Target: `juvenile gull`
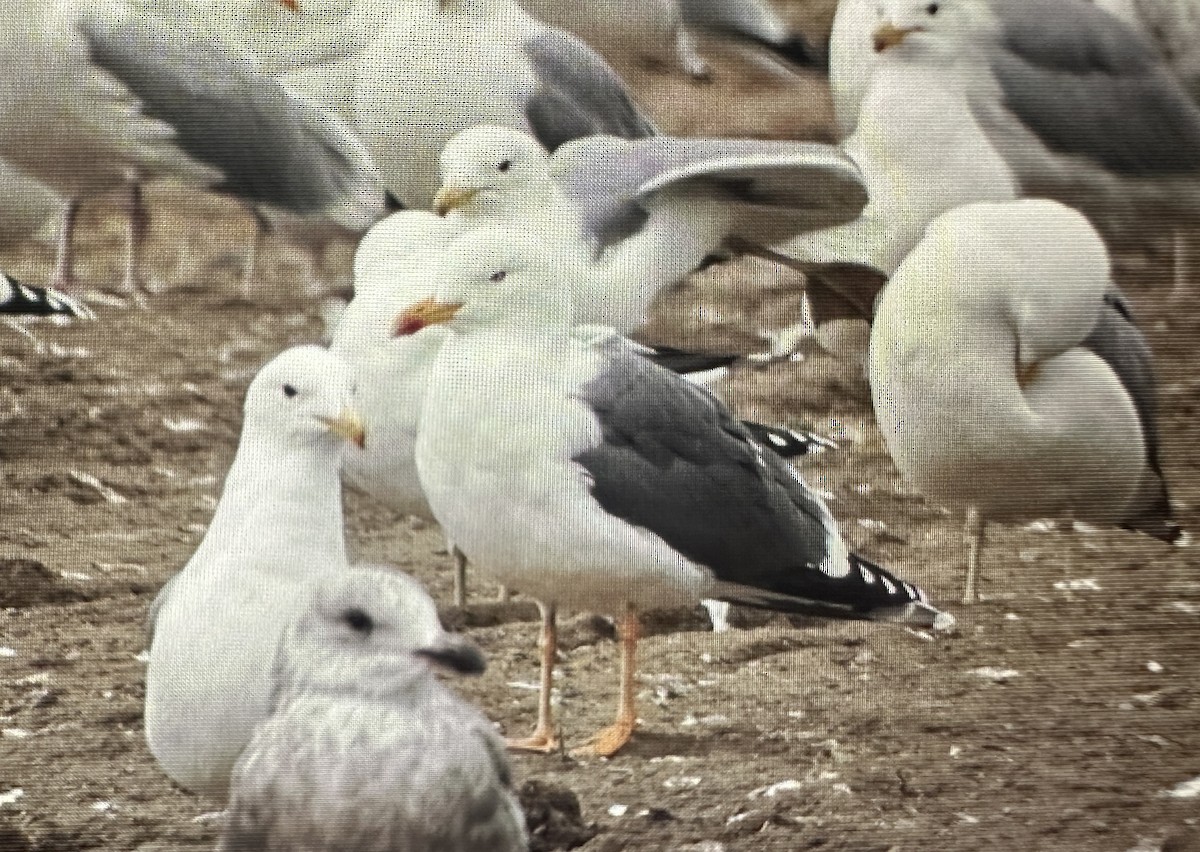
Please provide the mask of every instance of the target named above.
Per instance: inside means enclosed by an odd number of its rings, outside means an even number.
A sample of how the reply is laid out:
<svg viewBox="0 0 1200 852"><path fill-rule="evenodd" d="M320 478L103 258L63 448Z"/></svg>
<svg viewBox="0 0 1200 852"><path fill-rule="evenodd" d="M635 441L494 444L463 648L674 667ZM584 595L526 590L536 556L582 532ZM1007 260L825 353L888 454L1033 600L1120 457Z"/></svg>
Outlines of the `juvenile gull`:
<svg viewBox="0 0 1200 852"><path fill-rule="evenodd" d="M891 455L902 475L932 498L968 509L968 567L964 601L974 601L985 524L1067 515L1083 521L1124 526L1169 542L1178 539L1159 459L1151 352L1114 283L1104 242L1081 214L1050 200L1025 200L1000 204L983 203L961 207L938 218L896 272L880 300L870 342L870 379L877 419Z"/></svg>
<svg viewBox="0 0 1200 852"><path fill-rule="evenodd" d="M528 848L524 817L512 787L512 776L502 742L484 715L435 679L431 662L464 673L481 673L485 660L475 645L443 632L434 603L417 581L398 572L354 569L315 583L310 603L281 637L270 679L271 707L233 769L228 821L217 851L326 852L349 849L385 852L514 852Z"/></svg>
<svg viewBox="0 0 1200 852"><path fill-rule="evenodd" d="M543 610L542 671L538 724L531 738L512 742L513 747L547 751L558 747L549 701L555 646L555 614L560 606L616 613L622 648L620 700L615 724L599 733L582 753L609 756L627 743L635 727L634 686L639 608L690 604L710 598L779 610L933 625L940 615L919 590L847 551L827 508L785 463L758 445L719 402L705 391L623 349L608 353L572 337L570 292L555 282L555 260L517 232L502 231L470 234L442 273L437 298L410 308L396 323L402 334L440 323L451 331L435 362L417 439L416 462L433 514L473 561L540 602Z"/></svg>
<svg viewBox="0 0 1200 852"><path fill-rule="evenodd" d="M307 604L306 582L347 569L339 472L342 449L347 440L362 443L362 427L350 408L353 383L349 369L335 356L314 345L289 349L262 368L247 391L242 435L214 516L192 559L164 587L151 608L153 632L146 682L145 725L149 748L165 772L185 789L224 798L233 764L267 711L272 657L281 634Z"/></svg>
<svg viewBox="0 0 1200 852"><path fill-rule="evenodd" d="M662 289L683 279L708 257L735 246L771 244L798 233L846 222L859 214L868 198L854 162L832 146L815 143L657 137L639 140L593 137L568 143L549 156L529 135L503 127L480 126L456 135L441 154L443 185L435 200L436 212L458 211L469 226L503 225L540 234L580 278L573 287L580 321L602 322L626 333L645 322L648 307Z"/></svg>

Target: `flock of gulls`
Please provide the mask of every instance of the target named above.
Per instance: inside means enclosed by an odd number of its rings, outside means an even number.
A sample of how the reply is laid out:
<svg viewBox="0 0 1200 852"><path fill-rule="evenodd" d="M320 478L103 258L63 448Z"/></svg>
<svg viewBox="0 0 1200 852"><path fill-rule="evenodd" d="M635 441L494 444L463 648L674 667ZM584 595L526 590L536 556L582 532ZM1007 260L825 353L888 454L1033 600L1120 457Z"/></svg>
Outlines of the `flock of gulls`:
<svg viewBox="0 0 1200 852"><path fill-rule="evenodd" d="M241 439L215 514L197 551L155 599L145 710L146 739L163 770L182 787L228 802L220 849L506 850L528 845L505 751L563 749L550 702L559 610L590 610L614 617L622 650L615 721L573 751L584 758L615 756L634 735L639 611L707 601L719 627L725 604L941 629L954 622L918 588L848 548L828 507L787 460L820 444L816 436L738 420L706 386L684 374L697 360L628 341L659 294L696 270L747 254L804 271L811 323L870 322L863 362L886 447L903 477L932 500L964 510L969 544L964 603L976 599L986 525L1060 516L1180 541L1159 459L1152 354L1111 274L1113 247L1172 237L1178 289L1189 287L1200 216L1200 50L1200 12L1165 0L840 0L828 50L796 37L758 0L613 0L607 3L490 0L10 0L0 12L0 180L4 234L26 234L61 209L58 262L45 290L2 279L3 312L92 315L72 292L72 229L81 203L122 186L129 194L127 288L141 293L142 182L164 177L234 195L267 222L310 224L357 235L353 297L325 346L296 346L265 364L247 391ZM541 691L535 730L506 740L433 672L480 673L486 657L470 640L445 632L418 582L390 568L350 564L343 525L344 480L399 511L437 520L456 554L460 604L467 562L540 605ZM715 32L779 63L827 65L842 143L683 138L662 134L588 40L625 43L697 79L711 74L693 36Z"/></svg>

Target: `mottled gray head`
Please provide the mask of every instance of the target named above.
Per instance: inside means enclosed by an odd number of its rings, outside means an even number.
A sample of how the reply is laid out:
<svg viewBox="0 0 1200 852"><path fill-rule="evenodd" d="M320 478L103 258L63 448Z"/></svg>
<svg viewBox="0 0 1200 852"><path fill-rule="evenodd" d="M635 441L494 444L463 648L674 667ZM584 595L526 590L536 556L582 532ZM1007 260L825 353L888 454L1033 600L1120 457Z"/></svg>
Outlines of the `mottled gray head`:
<svg viewBox="0 0 1200 852"><path fill-rule="evenodd" d="M444 631L434 603L419 582L407 575L389 568L359 567L327 578L314 585L310 606L284 636L280 659L293 683L329 686L344 684L349 690L386 694L391 686L401 687L406 676L427 668L427 662L459 673L480 674L487 665L478 647L463 637Z"/></svg>

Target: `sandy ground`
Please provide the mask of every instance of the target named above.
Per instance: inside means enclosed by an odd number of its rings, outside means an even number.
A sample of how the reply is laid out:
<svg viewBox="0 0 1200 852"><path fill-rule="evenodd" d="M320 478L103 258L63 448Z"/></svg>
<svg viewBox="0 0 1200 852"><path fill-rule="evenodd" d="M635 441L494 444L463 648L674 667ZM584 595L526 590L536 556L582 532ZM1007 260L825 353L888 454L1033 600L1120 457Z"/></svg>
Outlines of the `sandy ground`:
<svg viewBox="0 0 1200 852"><path fill-rule="evenodd" d="M1200 582L1194 549L1172 548L1128 532L996 527L987 546L983 605L957 608L959 630L939 639L893 627L828 624L740 613L742 629L712 634L700 611L662 614L641 649L641 728L632 745L613 760L581 763L562 756L514 758L541 849L634 850L1199 850L1200 799L1168 794L1200 774ZM349 247L330 253L318 275L294 244L271 241L249 290L237 284L251 221L229 201L156 191L151 268L163 290L144 311L98 301L96 324L6 324L0 331L3 510L0 609L0 851L210 849L218 829L194 818L221 805L178 790L159 771L143 743L142 716L146 611L158 588L191 555L210 517L237 438L242 393L258 366L283 346L319 339L322 327L311 283L347 269ZM964 554L958 517L905 488L883 450L860 372L817 351L765 368L740 367L720 389L744 417L814 428L838 438L842 449L803 462L854 546L951 605L959 595ZM626 67L658 121L678 131L820 138L828 133L828 97L817 77L790 86L718 52L716 80L701 86L637 67ZM1122 256L1119 268L1158 355L1165 464L1184 525L1196 530L1199 380L1193 359L1200 314L1193 303L1170 304L1164 254ZM667 293L649 335L670 342L751 352L760 323L787 324L799 311L793 279L748 262ZM534 712L536 614L531 603L489 604L494 587L476 574L474 604L444 616L487 650L490 671L458 686L510 734L531 728ZM557 698L564 735L575 744L607 721L615 697L617 649L606 622L580 615L566 627ZM437 528L402 518L350 493L346 520L353 554L415 572L441 601L449 600L450 563ZM81 277L96 289L117 280L120 218L100 204L83 224ZM49 269L49 249L28 243L0 256L4 268L38 282Z"/></svg>

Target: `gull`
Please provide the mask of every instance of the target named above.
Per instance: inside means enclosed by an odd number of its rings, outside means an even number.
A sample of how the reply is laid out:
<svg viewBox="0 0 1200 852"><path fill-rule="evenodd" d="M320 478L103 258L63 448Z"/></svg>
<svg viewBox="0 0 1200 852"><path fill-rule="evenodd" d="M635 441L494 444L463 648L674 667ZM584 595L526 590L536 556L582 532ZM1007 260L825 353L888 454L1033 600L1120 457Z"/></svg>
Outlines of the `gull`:
<svg viewBox="0 0 1200 852"><path fill-rule="evenodd" d="M483 122L529 130L549 150L573 138L599 133L635 138L655 133L653 124L639 110L620 78L597 53L576 37L531 17L511 0L298 0L299 16L319 15L289 47L298 64L281 76L287 85L338 109L346 116L371 152L386 189L406 208L427 209L438 186L438 155L446 141L457 132Z"/></svg>
<svg viewBox="0 0 1200 852"><path fill-rule="evenodd" d="M874 39L878 50L964 80L972 113L1015 176L1022 195L1053 198L1083 211L1112 247L1139 241L1162 230L1193 227L1200 219L1200 109L1147 40L1088 0L943 0L937 3L883 0ZM927 91L913 89L907 97L925 97Z"/></svg>
<svg viewBox="0 0 1200 852"><path fill-rule="evenodd" d="M573 32L603 52L615 51L634 52L652 61L677 67L680 71L697 80L709 79L712 72L698 49L694 34L710 34L734 44L747 43L759 46L797 67L816 67L823 62L817 51L802 36L792 32L772 6L763 0L611 0L603 4L582 4L553 0L521 0L521 5L532 14L551 25Z"/></svg>
<svg viewBox="0 0 1200 852"><path fill-rule="evenodd" d="M160 766L175 781L192 792L224 797L234 763L267 710L272 656L281 634L307 603L306 583L348 568L344 539L339 466L344 444L363 442L362 426L351 408L352 376L340 359L315 345L287 349L261 369L247 390L241 439L213 519L193 556L160 592L151 609L153 631L146 685L145 719L147 743Z"/></svg>
<svg viewBox="0 0 1200 852"><path fill-rule="evenodd" d="M342 472L349 483L402 514L433 520L415 465L415 441L432 364L448 332L442 327L429 327L417 335L394 338L394 318L409 305L436 295L439 265L454 252L454 244L467 229L456 215L442 218L425 211L401 211L385 219L369 230L357 248L354 263L355 296L343 313L331 337L330 349L354 369L357 387L355 403L370 436L362 448L348 448ZM757 424L746 424L768 447L784 457L803 455L826 444L819 436ZM608 326L586 322L598 316L584 315L574 332L581 342L604 348L627 348L643 357L665 361L658 351L631 343ZM466 605L465 555L450 541L447 546L455 562L454 600L458 606ZM665 362L678 371L704 370L712 363L707 357L669 354ZM568 287L578 283L579 277L563 273L561 278Z"/></svg>
<svg viewBox="0 0 1200 852"><path fill-rule="evenodd" d="M502 229L469 233L441 274L437 298L414 305L397 320L398 334L414 333L427 325L445 325L451 332L437 355L415 445L418 474L436 519L477 565L538 601L542 609L542 673L537 727L531 737L510 742L511 747L549 752L559 746L549 700L554 659L556 611L562 606L615 613L621 642L620 696L616 720L579 752L586 755L610 756L627 743L637 722L634 698L639 609L690 604L709 598L778 610L932 625L947 621L915 587L848 551L825 505L784 462L758 445L720 402L702 389L626 350L608 351L585 345L571 334L571 293L557 284L555 256L522 233Z"/></svg>
<svg viewBox="0 0 1200 852"><path fill-rule="evenodd" d="M358 849L386 852L504 852L529 849L524 815L517 801L503 744L485 716L436 679L431 664L468 674L484 671L484 657L473 644L443 631L435 605L417 581L396 571L356 569L329 576L314 586L309 604L281 636L270 676L271 707L233 769L227 823L217 850L306 850L313 852Z"/></svg>
<svg viewBox="0 0 1200 852"><path fill-rule="evenodd" d="M435 199L435 212L457 211L469 227L510 226L541 234L579 278L573 285L577 316L581 322L602 322L627 333L645 322L648 307L663 288L675 284L715 253L777 242L795 234L852 220L868 200L856 165L835 147L818 143L655 137L633 141L597 136L570 142L549 155L527 134L504 127L483 125L456 135L441 155L443 185Z"/></svg>
<svg viewBox="0 0 1200 852"><path fill-rule="evenodd" d="M1083 215L1049 199L965 205L937 218L883 291L870 337L869 370L875 413L889 451L903 477L933 498L967 509L968 567L963 602L974 602L986 522L1022 521L1068 514L1084 522L1119 525L1172 543L1182 534L1171 513L1159 456L1152 355L1123 295L1113 286L1106 245Z"/></svg>
<svg viewBox="0 0 1200 852"><path fill-rule="evenodd" d="M16 0L0 9L0 60L8 70L0 94L0 157L71 201L64 212L63 239L68 242L79 200L142 179L167 176L302 215L329 217L346 224L365 224L379 214L383 203L367 152L343 123L326 110L286 92L278 82L262 74L250 58L225 49L168 17L159 6L151 14L136 0L107 0L93 4L76 0ZM136 278L136 251L141 226L140 196L134 191L130 238L134 250L126 279Z"/></svg>

